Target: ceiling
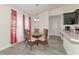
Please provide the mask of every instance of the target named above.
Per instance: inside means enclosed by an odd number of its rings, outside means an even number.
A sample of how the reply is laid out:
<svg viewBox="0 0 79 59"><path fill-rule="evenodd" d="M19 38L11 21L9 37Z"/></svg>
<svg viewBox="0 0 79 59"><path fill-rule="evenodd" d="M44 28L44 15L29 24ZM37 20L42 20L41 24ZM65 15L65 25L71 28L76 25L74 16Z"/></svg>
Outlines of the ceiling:
<svg viewBox="0 0 79 59"><path fill-rule="evenodd" d="M36 4L10 4L11 7L12 5L12 7L17 9L32 16L36 16L36 10L37 12ZM54 9L61 6L61 4L39 4L38 8L39 12L40 13L41 13L48 10Z"/></svg>

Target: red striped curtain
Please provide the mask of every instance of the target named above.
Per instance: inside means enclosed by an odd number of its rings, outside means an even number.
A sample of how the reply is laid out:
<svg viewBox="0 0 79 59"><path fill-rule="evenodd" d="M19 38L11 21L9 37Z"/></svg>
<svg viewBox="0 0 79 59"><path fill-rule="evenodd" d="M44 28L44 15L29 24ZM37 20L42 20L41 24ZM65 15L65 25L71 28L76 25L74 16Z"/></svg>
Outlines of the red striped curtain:
<svg viewBox="0 0 79 59"><path fill-rule="evenodd" d="M29 17L29 30L31 34L31 17Z"/></svg>
<svg viewBox="0 0 79 59"><path fill-rule="evenodd" d="M23 25L24 35L24 39L25 37L25 15L23 15Z"/></svg>
<svg viewBox="0 0 79 59"><path fill-rule="evenodd" d="M17 42L16 34L17 24L17 14L16 10L11 9L11 34L10 38L11 36L10 40L11 44L13 44Z"/></svg>

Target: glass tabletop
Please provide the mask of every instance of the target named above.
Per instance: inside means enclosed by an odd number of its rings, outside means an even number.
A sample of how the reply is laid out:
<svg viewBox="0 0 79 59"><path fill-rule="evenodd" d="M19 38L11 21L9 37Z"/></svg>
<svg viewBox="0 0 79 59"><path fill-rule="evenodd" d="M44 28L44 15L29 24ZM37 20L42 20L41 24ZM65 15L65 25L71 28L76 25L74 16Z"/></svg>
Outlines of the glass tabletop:
<svg viewBox="0 0 79 59"><path fill-rule="evenodd" d="M38 38L42 36L42 34L32 34L32 37Z"/></svg>

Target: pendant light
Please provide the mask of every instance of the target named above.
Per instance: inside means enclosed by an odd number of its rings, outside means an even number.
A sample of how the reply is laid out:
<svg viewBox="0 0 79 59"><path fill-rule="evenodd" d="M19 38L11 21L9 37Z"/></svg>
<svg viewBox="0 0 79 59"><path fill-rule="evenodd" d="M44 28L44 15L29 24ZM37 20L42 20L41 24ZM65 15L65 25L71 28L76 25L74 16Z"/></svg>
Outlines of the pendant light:
<svg viewBox="0 0 79 59"><path fill-rule="evenodd" d="M39 4L36 4L36 19L35 17L34 21L39 21L39 16L38 18L39 14L39 8L38 10Z"/></svg>

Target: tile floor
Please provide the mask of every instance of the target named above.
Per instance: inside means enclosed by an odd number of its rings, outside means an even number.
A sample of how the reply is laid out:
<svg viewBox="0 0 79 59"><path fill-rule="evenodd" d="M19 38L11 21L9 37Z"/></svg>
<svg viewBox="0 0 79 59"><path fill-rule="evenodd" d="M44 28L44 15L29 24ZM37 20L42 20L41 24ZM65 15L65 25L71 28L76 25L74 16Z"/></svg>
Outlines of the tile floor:
<svg viewBox="0 0 79 59"><path fill-rule="evenodd" d="M26 49L24 42L21 42L18 44L9 48L5 49L2 51L0 51L0 55L66 55L66 53L63 47L63 44L61 43L63 43L60 37L54 36L50 36L49 40L47 41L49 41L49 45L46 49L46 51L43 45L39 44L38 48L35 44L35 46L33 46L32 51L30 51L30 47L28 46Z"/></svg>

